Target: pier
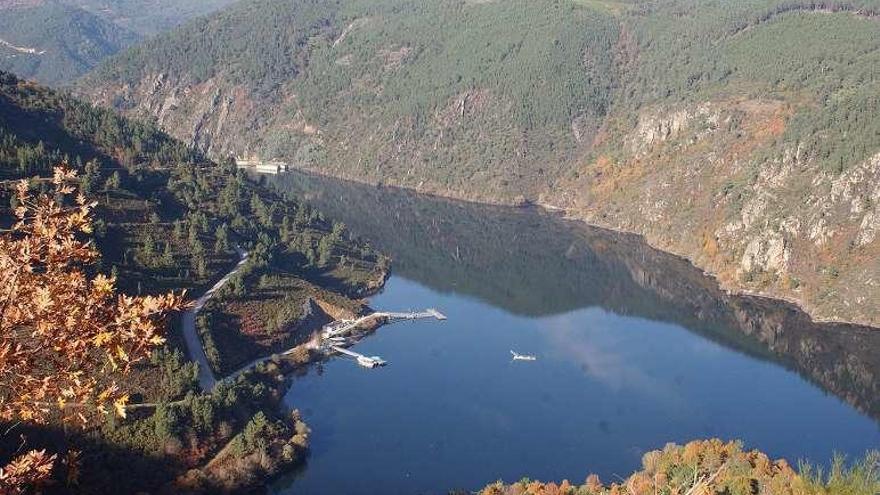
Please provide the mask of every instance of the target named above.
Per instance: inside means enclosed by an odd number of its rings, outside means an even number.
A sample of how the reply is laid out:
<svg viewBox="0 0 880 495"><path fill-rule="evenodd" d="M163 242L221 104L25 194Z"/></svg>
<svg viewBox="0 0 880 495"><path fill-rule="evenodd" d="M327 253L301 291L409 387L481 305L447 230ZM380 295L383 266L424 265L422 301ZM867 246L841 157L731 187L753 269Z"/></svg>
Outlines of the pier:
<svg viewBox="0 0 880 495"><path fill-rule="evenodd" d="M398 321L405 321L434 318L439 321L444 321L448 318L434 307L421 312L375 312L359 318L351 320L341 320L333 322L325 326L322 332L322 339L328 339L346 336L356 329L368 323L380 322L391 323Z"/></svg>
<svg viewBox="0 0 880 495"><path fill-rule="evenodd" d="M442 322L448 318L436 309L430 308L420 312L376 312L351 320L338 320L325 325L320 333L314 336L310 341L272 355L256 359L234 372L219 381L233 380L238 376L260 364L270 361L276 356L283 357L292 354L300 346L305 346L312 349L317 349L325 353L335 352L353 357L359 365L368 368L374 368L384 366L388 363L378 356L365 356L344 348L355 343L356 339L349 339L351 332L363 325L369 324L392 323L396 321L405 321L432 318Z"/></svg>
<svg viewBox="0 0 880 495"><path fill-rule="evenodd" d="M319 336L318 346L326 352L334 351L354 358L359 365L368 368L374 368L386 365L386 361L377 356L366 356L344 348L353 344L358 338L350 335L353 331L364 326L392 323L398 321L408 321L422 319L435 319L442 322L448 318L437 309L431 308L420 312L375 312L356 319L335 321L325 326Z"/></svg>
<svg viewBox="0 0 880 495"><path fill-rule="evenodd" d="M429 308L422 312L401 313L393 312L378 313L383 315L390 320L409 320L434 318L442 322L448 318L435 308Z"/></svg>
<svg viewBox="0 0 880 495"><path fill-rule="evenodd" d="M366 368L374 368L383 366L387 364L384 360L377 356L369 357L335 345L330 347L330 349L341 354L347 355L355 358L358 364Z"/></svg>

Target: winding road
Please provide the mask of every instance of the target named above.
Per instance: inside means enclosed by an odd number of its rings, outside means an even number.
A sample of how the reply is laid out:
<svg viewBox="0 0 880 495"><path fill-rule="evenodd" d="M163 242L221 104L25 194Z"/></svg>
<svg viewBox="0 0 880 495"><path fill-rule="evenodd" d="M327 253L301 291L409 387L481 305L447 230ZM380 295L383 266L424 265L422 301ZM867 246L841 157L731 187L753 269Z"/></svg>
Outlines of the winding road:
<svg viewBox="0 0 880 495"><path fill-rule="evenodd" d="M212 297L220 289L241 269L248 259L248 253L236 245L235 249L240 257L239 263L210 289L197 299L192 309L184 313L182 320L182 325L186 346L191 359L199 363L199 382L203 391L211 391L217 382L209 363L202 343L199 337L195 322L197 314Z"/></svg>

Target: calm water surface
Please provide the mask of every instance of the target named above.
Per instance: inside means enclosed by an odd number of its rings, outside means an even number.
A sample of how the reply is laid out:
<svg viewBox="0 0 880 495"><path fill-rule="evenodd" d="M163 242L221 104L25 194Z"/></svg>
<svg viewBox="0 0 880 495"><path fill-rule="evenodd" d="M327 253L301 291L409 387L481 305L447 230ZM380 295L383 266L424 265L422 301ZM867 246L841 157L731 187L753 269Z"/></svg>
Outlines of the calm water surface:
<svg viewBox="0 0 880 495"><path fill-rule="evenodd" d="M345 359L335 359L294 382L286 401L301 410L313 430L311 455L304 470L275 482L275 493L443 493L454 488L474 490L496 479L582 480L592 471L611 482L638 468L642 454L668 443L711 437L741 440L774 456L825 462L836 451L857 456L880 445L877 396L880 344L873 329L813 324L794 308L758 299L731 297L718 290L714 283L682 261L651 250L634 238L588 228L541 213L470 205L307 176L291 175L277 179L279 188L304 196L394 257L394 274L381 294L370 299L376 309L401 310L438 306L449 318L447 322L422 321L386 326L354 349L389 360L389 367L368 371ZM537 362L512 362L509 350L538 355Z"/></svg>

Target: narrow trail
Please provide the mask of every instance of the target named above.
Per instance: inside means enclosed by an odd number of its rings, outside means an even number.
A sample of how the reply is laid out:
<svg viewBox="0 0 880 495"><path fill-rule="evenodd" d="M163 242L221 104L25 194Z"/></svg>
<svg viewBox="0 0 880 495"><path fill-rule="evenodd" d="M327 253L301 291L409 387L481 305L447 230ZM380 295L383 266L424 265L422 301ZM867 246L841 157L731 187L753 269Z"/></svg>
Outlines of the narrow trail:
<svg viewBox="0 0 880 495"><path fill-rule="evenodd" d="M241 258L238 264L210 289L197 299L193 307L182 316L182 325L186 346L190 357L199 364L199 382L201 387L205 392L213 389L217 382L209 363L196 327L196 316L217 291L221 289L243 266L249 257L247 252L236 245L235 249Z"/></svg>
<svg viewBox="0 0 880 495"><path fill-rule="evenodd" d="M304 347L312 349L317 349L320 347L319 342L319 338L315 337L306 342L295 346L283 351L274 353L268 356L261 357L253 360L240 368L219 380L218 383L228 380L234 380L240 375L250 370L263 363L271 361L274 356L286 356L291 354L301 347Z"/></svg>

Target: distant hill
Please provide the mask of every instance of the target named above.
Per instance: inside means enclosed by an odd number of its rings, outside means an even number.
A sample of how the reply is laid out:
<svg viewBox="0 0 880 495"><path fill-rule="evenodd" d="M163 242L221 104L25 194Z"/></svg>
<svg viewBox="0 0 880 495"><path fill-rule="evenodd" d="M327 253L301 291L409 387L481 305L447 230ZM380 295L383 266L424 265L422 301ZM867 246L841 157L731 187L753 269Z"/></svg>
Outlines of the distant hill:
<svg viewBox="0 0 880 495"><path fill-rule="evenodd" d="M81 8L142 36L149 36L172 28L190 19L216 11L236 1L237 0L60 0L67 4Z"/></svg>
<svg viewBox="0 0 880 495"><path fill-rule="evenodd" d="M726 286L796 299L816 316L880 323L880 264L880 162L880 1L864 0L245 0L209 17L189 23L114 57L85 79L77 90L93 101L151 121L213 156L248 154L283 159L299 167L358 180L394 184L437 194L487 202L550 204L592 223L644 234L653 245L687 257L718 276Z"/></svg>
<svg viewBox="0 0 880 495"><path fill-rule="evenodd" d="M148 36L167 30L192 18L218 10L235 0L0 0L0 68L51 86L63 86L82 76L105 58L116 53Z"/></svg>
<svg viewBox="0 0 880 495"><path fill-rule="evenodd" d="M92 68L100 61L139 40L139 36L110 22L81 9L51 1L26 1L0 2L0 69L14 72L24 77L37 80L47 84L60 85L68 84Z"/></svg>

